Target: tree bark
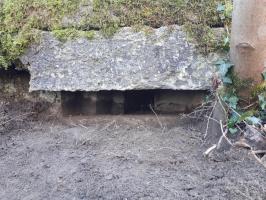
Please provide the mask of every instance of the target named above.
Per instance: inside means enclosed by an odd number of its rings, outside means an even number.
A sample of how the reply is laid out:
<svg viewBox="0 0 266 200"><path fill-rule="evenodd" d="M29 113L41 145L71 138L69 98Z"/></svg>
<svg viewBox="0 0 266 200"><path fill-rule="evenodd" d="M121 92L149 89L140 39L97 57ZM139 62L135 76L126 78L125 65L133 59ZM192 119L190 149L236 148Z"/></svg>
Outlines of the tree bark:
<svg viewBox="0 0 266 200"><path fill-rule="evenodd" d="M241 79L252 79L256 83L260 83L262 79L261 73L265 70L266 64L266 0L234 0L234 6L232 27L231 46L231 50L230 54L231 60L235 65L235 71Z"/></svg>

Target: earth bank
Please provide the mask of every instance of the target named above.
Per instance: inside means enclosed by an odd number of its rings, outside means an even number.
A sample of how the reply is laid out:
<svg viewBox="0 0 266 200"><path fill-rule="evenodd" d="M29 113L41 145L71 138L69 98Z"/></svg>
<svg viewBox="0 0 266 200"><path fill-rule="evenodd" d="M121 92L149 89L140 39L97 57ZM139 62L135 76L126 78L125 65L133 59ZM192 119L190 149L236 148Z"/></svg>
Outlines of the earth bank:
<svg viewBox="0 0 266 200"><path fill-rule="evenodd" d="M214 153L208 158L204 157L203 153L211 144L203 143L203 134L193 129L198 129L201 125L178 119L172 116L160 117L162 128L155 116L144 115L146 116L102 116L86 118L81 117L67 118L63 120L37 121L28 121L27 126L21 126L17 129L1 135L0 174L0 198L4 200L27 199L135 199L256 199L266 199L265 183L266 171L246 150L234 148L224 153Z"/></svg>

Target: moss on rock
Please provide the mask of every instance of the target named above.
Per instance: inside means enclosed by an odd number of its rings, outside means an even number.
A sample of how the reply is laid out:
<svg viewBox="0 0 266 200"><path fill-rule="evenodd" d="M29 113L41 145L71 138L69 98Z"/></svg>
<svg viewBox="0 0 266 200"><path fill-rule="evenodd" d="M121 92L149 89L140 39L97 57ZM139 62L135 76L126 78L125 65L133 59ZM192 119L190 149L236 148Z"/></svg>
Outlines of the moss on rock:
<svg viewBox="0 0 266 200"><path fill-rule="evenodd" d="M69 40L83 37L89 39L89 40L93 39L95 34L94 31L81 31L74 28L69 28L67 29L57 29L52 31L52 32L56 38L63 42Z"/></svg>
<svg viewBox="0 0 266 200"><path fill-rule="evenodd" d="M51 30L55 29L59 26L62 16L68 13L74 12L77 8L79 4L79 0L4 0L0 6L0 65L5 68L12 64L13 61L17 59L32 42L36 42L38 38L39 34L39 30Z"/></svg>
<svg viewBox="0 0 266 200"><path fill-rule="evenodd" d="M32 43L38 41L40 30L53 31L54 35L63 41L79 37L86 37L92 40L94 33L90 30L100 30L105 37L110 37L121 27L130 26L135 27L140 30L144 27L150 27L157 28L174 24L185 25L186 29L190 36L196 40L201 51L206 53L215 49L216 42L215 42L210 27L222 26L226 26L230 23L232 0L135 0L4 0L0 2L0 66L7 67L22 54L27 47ZM63 28L61 23L64 16L71 16L78 12L80 6L85 3L92 4L92 12L82 17L81 24Z"/></svg>

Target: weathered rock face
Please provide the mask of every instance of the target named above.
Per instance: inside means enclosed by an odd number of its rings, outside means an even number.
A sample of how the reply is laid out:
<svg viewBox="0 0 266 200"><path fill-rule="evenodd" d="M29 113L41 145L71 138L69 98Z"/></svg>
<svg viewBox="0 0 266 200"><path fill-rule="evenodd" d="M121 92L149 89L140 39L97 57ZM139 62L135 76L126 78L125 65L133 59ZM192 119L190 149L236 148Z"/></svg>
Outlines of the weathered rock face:
<svg viewBox="0 0 266 200"><path fill-rule="evenodd" d="M131 28L123 28L109 40L98 35L92 40L81 38L63 43L58 40L49 32L44 32L40 44L33 46L21 57L21 61L28 66L31 74L30 89L32 91L40 90L59 91L89 91L112 90L160 89L187 90L204 90L210 88L215 70L213 64L218 58L214 55L205 56L198 54L194 44L188 42L187 36L180 26L172 26L171 28L163 27L158 29L154 29L152 33L136 32Z"/></svg>

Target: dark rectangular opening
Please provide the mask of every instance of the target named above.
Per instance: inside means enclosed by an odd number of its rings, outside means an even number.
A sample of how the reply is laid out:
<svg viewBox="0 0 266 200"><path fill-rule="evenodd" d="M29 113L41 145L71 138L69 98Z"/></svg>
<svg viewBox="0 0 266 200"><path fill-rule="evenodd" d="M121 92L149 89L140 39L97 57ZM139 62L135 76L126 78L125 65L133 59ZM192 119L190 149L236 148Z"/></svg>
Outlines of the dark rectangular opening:
<svg viewBox="0 0 266 200"><path fill-rule="evenodd" d="M164 90L132 90L128 91L110 91L88 92L62 92L62 109L64 115L81 115L104 114L152 114L154 110L157 114L173 114L190 112L194 108L201 104L204 98L208 93L205 91L186 91ZM152 111L151 106L153 109Z"/></svg>
<svg viewBox="0 0 266 200"><path fill-rule="evenodd" d="M125 91L124 95L125 97L125 101L124 108L125 114L146 114L151 113L151 109L150 106L154 107L154 96L156 91L154 90L138 90L136 91Z"/></svg>
<svg viewBox="0 0 266 200"><path fill-rule="evenodd" d="M94 102L96 102L96 98L93 98L93 96L87 97L86 93L80 91L74 92L65 92L65 91L61 93L61 97L62 103L61 102L62 110L64 115L81 115L94 114L94 110L92 109L95 109Z"/></svg>

